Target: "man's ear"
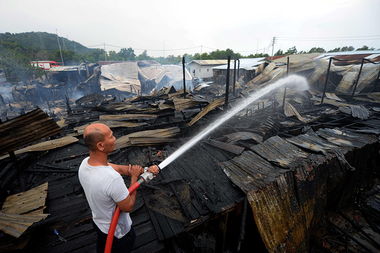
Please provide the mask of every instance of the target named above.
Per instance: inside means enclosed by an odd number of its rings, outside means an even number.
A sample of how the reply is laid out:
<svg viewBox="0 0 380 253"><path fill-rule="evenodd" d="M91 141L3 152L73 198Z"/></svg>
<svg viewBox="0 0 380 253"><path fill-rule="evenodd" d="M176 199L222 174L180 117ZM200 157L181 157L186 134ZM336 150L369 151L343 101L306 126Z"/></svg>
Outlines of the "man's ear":
<svg viewBox="0 0 380 253"><path fill-rule="evenodd" d="M103 151L104 151L104 146L103 142L98 142L96 145L98 149L98 150Z"/></svg>

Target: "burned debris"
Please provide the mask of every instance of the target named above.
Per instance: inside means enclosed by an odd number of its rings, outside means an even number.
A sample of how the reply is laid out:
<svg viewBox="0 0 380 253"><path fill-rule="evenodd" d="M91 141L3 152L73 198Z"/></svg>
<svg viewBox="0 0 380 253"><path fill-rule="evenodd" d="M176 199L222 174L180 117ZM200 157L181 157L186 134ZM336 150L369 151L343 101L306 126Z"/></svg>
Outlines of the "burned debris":
<svg viewBox="0 0 380 253"><path fill-rule="evenodd" d="M375 252L379 250L379 175L377 170L379 162L380 100L379 65L364 61L362 70L358 79L361 61L357 56L319 55L297 55L274 59L261 59L243 66L247 72L242 71L229 81L236 86L236 93L229 93L229 107L224 107L226 100L222 84L209 84L203 88L195 89L183 96L182 79L166 73L167 69L148 62L126 64L134 66L126 72L121 67L124 63L106 65L108 70L97 74L101 87L124 87L119 98L111 97L104 93L90 94L70 103L70 111L60 123L60 133L48 139L43 135L10 147L3 146L0 161L1 199L4 204L0 219L1 245L0 250L4 252L21 249L38 252L94 252L96 235L91 223L91 213L77 178L78 165L88 155L81 136L86 125L93 122L101 122L110 126L118 140L116 150L110 157L112 162L144 164L160 163L189 139L214 121L230 107L234 107L250 94L292 73L306 77L309 83L308 91L299 92L289 87L280 88L250 105L170 164L150 183L140 187L138 201L131 215L137 236L133 252L199 252L250 252L251 248L273 252L295 252L316 251L341 252L345 250L356 252ZM26 195L46 185L47 196L38 198L34 197L26 200L36 205L24 212L10 214L34 216L34 210L43 210L44 217L17 234L5 229L14 217L8 217L9 196L15 194ZM14 122L20 122L19 126L27 128L24 118L33 111L0 124L0 130ZM15 151L17 161L5 155L10 151ZM329 56L340 59L329 64ZM169 81L165 76L171 77L171 86L164 87ZM110 73L113 68L117 69L118 75ZM153 92L149 95L140 95L148 90ZM377 63L376 57L370 61Z"/></svg>

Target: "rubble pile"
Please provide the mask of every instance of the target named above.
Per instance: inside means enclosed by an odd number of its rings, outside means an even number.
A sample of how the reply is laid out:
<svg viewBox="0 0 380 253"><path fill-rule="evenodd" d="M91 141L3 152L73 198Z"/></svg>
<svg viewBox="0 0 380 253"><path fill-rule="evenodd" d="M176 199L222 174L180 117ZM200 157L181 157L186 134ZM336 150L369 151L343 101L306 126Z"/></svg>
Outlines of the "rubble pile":
<svg viewBox="0 0 380 253"><path fill-rule="evenodd" d="M137 237L133 252L202 251L214 251L248 252L253 247L259 250L302 252L312 249L339 252L343 249L359 252L378 251L378 178L380 122L380 107L379 84L372 66L363 72L355 94L351 96L352 88L344 88L353 67L350 61L345 65L332 65L325 89L328 60L322 58L294 56L302 58L290 58L289 72L308 77L310 89L302 93L284 88L261 99L242 111L166 168L149 184L143 185L139 191L137 204L131 214ZM216 118L250 93L288 74L284 59L276 59L262 64L254 79L244 85L239 83L236 95L231 94L226 107L224 95L210 85L186 93L174 86L157 89L149 95L125 97L121 100L98 94L90 94L70 104L70 111L61 123L61 133L35 146L19 147L17 160L4 156L0 158L1 197L24 191L48 182L45 214L49 215L31 226L17 239L3 231L0 250L6 251L22 248L38 252L92 252L95 248L95 232L91 223L91 212L77 178L78 166L88 153L82 138L83 128L91 122L102 122L111 127L117 139L117 150L110 155L111 162L147 165L160 162ZM20 180L26 188L21 189ZM17 166L23 169L13 170Z"/></svg>

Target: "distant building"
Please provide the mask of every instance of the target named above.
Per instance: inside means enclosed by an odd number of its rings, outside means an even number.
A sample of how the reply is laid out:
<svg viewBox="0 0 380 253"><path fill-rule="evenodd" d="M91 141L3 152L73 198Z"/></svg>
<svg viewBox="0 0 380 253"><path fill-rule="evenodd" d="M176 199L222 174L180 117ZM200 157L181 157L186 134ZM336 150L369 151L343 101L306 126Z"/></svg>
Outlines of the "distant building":
<svg viewBox="0 0 380 253"><path fill-rule="evenodd" d="M210 80L213 78L213 67L214 67L227 64L227 60L192 60L191 62L187 64L187 68L194 79L195 78L199 78L205 80L205 81Z"/></svg>
<svg viewBox="0 0 380 253"><path fill-rule="evenodd" d="M237 69L236 77L236 81L240 80L243 84L251 80L256 76L259 66L266 63L265 58L264 57L260 58L240 58L239 72ZM227 64L211 68L212 70L214 83L221 85L225 85L226 81L227 69ZM232 84L233 80L234 65L234 61L231 59L230 66L230 84ZM238 70L238 61L236 67Z"/></svg>
<svg viewBox="0 0 380 253"><path fill-rule="evenodd" d="M33 67L40 68L44 70L48 70L54 67L56 67L60 66L60 63L59 63L55 61L51 61L46 60L42 61L32 61L31 64Z"/></svg>

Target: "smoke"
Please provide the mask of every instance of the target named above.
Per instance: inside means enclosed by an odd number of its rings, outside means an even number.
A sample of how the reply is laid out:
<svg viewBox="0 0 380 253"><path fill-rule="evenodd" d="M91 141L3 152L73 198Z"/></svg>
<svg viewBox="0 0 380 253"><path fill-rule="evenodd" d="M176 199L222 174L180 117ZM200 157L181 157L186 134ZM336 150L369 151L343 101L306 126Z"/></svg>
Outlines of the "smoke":
<svg viewBox="0 0 380 253"><path fill-rule="evenodd" d="M84 93L80 91L76 90L73 91L73 92L69 94L69 98L74 99L72 100L77 100L85 95L84 94Z"/></svg>
<svg viewBox="0 0 380 253"><path fill-rule="evenodd" d="M14 98L13 100L12 89L12 85L4 84L6 85L1 85L0 88L0 94L4 100L5 103L8 103L13 102Z"/></svg>

